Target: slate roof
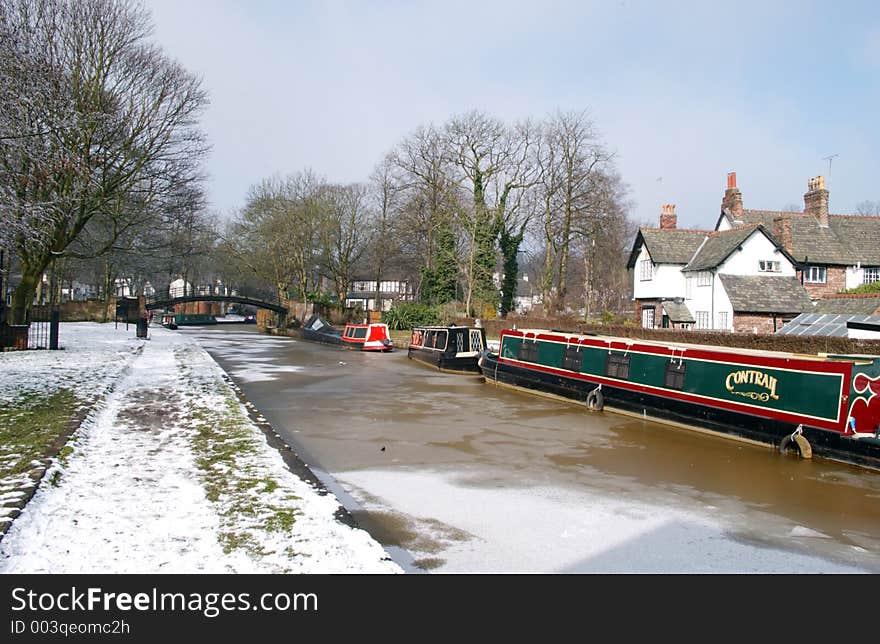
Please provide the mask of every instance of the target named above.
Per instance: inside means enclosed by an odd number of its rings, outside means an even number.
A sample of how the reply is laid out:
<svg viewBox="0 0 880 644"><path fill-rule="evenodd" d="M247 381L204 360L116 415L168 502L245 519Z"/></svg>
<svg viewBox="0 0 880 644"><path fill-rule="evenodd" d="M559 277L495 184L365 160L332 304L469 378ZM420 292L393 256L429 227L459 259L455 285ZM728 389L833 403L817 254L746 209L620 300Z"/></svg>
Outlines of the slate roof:
<svg viewBox="0 0 880 644"><path fill-rule="evenodd" d="M740 313L791 313L813 311L813 306L809 295L796 277L766 276L739 276L720 274L718 275L735 312Z"/></svg>
<svg viewBox="0 0 880 644"><path fill-rule="evenodd" d="M751 236L759 225L751 225L745 227L711 233L696 254L682 270L687 271L696 271L705 270L716 267L722 263L744 242Z"/></svg>
<svg viewBox="0 0 880 644"><path fill-rule="evenodd" d="M687 306L682 302L672 301L663 301L662 305L670 321L678 323L686 322L689 323L694 323L695 319Z"/></svg>
<svg viewBox="0 0 880 644"><path fill-rule="evenodd" d="M646 246L654 264L687 264L697 249L710 231L698 230L676 229L641 228L636 238L627 268L632 268L635 264L638 251L642 244Z"/></svg>
<svg viewBox="0 0 880 644"><path fill-rule="evenodd" d="M829 215L829 227L822 227L816 217L799 212L793 212L743 209L743 214L735 219L728 214L724 214L732 225L737 226L761 223L772 236L774 228L773 220L782 217L790 219L791 223L792 248L791 253L798 262L837 265L854 265L858 263L871 266L880 266L880 217L851 215Z"/></svg>
<svg viewBox="0 0 880 644"><path fill-rule="evenodd" d="M831 314L868 315L880 314L880 295L871 297L828 297L818 300L815 304L814 311L818 313Z"/></svg>

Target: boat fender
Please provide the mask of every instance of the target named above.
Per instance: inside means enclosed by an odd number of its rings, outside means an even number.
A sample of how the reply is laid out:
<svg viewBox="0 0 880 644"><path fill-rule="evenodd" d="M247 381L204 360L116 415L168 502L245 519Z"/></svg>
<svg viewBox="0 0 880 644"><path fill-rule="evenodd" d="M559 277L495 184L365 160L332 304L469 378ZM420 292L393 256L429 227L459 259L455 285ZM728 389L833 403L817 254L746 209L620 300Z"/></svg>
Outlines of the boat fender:
<svg viewBox="0 0 880 644"><path fill-rule="evenodd" d="M803 434L803 426L799 425L797 429L791 434L784 436L779 445L779 451L784 454L787 450L796 448L801 458L806 459L811 459L812 455L812 449L810 443Z"/></svg>
<svg viewBox="0 0 880 644"><path fill-rule="evenodd" d="M592 411L602 411L604 406L604 397L601 391L601 384L587 394L586 406Z"/></svg>

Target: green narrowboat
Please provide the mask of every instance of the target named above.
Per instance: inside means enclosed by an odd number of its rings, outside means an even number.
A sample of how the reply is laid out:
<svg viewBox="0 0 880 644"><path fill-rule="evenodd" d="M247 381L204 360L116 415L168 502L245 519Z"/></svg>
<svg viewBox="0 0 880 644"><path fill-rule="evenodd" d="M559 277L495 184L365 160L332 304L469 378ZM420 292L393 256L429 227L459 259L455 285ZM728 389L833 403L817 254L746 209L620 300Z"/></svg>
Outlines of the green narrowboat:
<svg viewBox="0 0 880 644"><path fill-rule="evenodd" d="M868 355L807 355L681 343L673 343L535 329L502 330L499 351L481 353L479 364L486 381L540 394L548 394L582 403L594 410L608 409L775 446L782 451L797 450L803 456L815 455L880 470L880 357Z"/></svg>

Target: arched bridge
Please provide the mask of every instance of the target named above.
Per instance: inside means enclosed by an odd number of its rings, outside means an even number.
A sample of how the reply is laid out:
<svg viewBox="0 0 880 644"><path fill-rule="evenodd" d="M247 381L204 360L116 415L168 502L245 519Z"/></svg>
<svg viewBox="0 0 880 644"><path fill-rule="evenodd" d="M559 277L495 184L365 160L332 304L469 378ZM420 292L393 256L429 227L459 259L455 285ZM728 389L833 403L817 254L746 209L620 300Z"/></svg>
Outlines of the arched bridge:
<svg viewBox="0 0 880 644"><path fill-rule="evenodd" d="M146 310L166 309L178 304L202 301L233 302L270 310L286 316L289 310L281 304L277 296L234 294L229 294L228 289L216 290L212 287L197 287L184 289L169 289L164 292L157 292L153 295L145 298L145 306Z"/></svg>

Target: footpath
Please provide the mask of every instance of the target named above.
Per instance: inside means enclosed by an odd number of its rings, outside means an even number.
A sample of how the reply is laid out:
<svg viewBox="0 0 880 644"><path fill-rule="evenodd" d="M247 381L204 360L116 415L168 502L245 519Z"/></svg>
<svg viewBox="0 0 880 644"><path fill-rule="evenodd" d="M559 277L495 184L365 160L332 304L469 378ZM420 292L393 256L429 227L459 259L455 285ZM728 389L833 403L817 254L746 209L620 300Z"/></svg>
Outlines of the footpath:
<svg viewBox="0 0 880 644"><path fill-rule="evenodd" d="M403 572L376 540L356 526L335 497L314 480L307 468L251 405L242 400L224 371L194 340L152 325L147 339L136 339L135 326L91 323L62 323L59 340L63 351L0 352L0 573L396 573Z"/></svg>

